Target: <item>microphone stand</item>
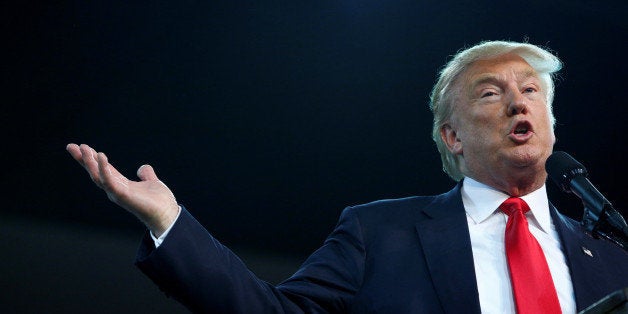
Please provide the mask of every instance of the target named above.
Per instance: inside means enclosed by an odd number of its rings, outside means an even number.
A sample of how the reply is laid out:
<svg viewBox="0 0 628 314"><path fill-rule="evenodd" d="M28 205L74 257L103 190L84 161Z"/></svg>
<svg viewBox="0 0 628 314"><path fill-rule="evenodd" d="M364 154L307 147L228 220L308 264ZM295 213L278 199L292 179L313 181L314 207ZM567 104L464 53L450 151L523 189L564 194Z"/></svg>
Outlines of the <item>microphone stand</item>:
<svg viewBox="0 0 628 314"><path fill-rule="evenodd" d="M584 201L584 215L581 224L585 229L585 231L595 238L604 238L617 245L628 252L628 226L626 222L619 212L618 213L608 201L604 203L601 211L590 210Z"/></svg>

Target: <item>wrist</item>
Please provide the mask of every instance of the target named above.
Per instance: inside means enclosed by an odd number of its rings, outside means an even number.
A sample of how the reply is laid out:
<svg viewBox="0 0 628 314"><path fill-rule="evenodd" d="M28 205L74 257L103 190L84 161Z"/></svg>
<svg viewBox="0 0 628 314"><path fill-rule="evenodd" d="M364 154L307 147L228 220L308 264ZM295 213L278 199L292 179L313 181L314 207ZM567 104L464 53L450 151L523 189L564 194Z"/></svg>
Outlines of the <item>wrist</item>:
<svg viewBox="0 0 628 314"><path fill-rule="evenodd" d="M177 203L175 205L164 211L162 213L156 220L149 224L147 223L146 225L153 235L158 238L160 237L173 226L174 223L180 214L181 208Z"/></svg>

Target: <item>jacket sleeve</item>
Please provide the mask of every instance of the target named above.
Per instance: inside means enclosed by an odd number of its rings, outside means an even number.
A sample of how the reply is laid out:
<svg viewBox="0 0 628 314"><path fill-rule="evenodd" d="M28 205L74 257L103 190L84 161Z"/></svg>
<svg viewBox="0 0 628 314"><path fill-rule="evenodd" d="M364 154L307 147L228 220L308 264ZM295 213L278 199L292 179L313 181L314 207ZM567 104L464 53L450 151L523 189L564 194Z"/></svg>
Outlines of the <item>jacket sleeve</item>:
<svg viewBox="0 0 628 314"><path fill-rule="evenodd" d="M322 247L312 254L293 276L276 287L257 278L234 253L213 237L183 206L181 215L162 244L156 250L149 234L145 235L138 252L136 264L162 291L180 302L193 312L214 313L326 313L345 312L349 310L353 296L361 284L365 255L360 226L354 210L349 208L344 211L335 229L329 236Z"/></svg>

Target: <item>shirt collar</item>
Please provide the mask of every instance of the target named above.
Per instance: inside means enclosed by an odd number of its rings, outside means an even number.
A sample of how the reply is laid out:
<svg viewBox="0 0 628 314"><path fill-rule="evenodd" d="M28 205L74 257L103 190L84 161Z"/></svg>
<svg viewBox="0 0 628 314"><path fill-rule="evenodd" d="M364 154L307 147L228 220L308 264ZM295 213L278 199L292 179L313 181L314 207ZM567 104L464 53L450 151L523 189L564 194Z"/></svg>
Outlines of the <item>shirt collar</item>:
<svg viewBox="0 0 628 314"><path fill-rule="evenodd" d="M468 177L464 177L462 188L462 198L466 213L476 224L481 223L494 213L503 202L511 196L505 193ZM532 219L544 232L549 233L551 229L551 220L549 212L549 202L547 196L546 187L544 184L542 187L528 194L520 197L529 205ZM528 217L531 217L529 212Z"/></svg>

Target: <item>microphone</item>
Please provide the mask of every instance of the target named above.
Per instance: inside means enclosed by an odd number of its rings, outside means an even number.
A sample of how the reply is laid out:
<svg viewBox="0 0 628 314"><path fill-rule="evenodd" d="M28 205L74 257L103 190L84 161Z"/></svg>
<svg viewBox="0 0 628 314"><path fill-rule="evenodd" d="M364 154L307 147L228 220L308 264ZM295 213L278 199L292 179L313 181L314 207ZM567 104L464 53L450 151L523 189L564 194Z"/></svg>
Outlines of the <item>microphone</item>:
<svg viewBox="0 0 628 314"><path fill-rule="evenodd" d="M578 196L582 201L585 207L585 211L582 224L592 235L597 236L601 235L612 240L617 243L616 237L624 238L628 239L628 227L622 216L614 209L612 205L595 187L587 178L588 172L584 166L567 153L560 151L555 151L547 160L545 166L547 173L563 192L572 193ZM620 240L621 243L627 240Z"/></svg>
<svg viewBox="0 0 628 314"><path fill-rule="evenodd" d="M587 178L588 173L585 167L571 156L565 152L557 151L550 155L546 162L545 167L548 174L552 179L560 188L563 192L572 193L581 198L586 207L598 213L602 211L605 206L610 205L610 203L593 185Z"/></svg>

